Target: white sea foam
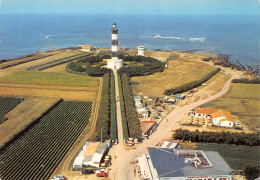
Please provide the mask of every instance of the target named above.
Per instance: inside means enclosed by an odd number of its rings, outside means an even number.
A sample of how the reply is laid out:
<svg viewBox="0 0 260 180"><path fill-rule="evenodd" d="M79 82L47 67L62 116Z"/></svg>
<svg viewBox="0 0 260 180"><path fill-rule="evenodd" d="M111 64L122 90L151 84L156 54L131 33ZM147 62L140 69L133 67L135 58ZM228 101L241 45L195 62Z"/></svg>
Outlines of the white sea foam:
<svg viewBox="0 0 260 180"><path fill-rule="evenodd" d="M44 37L44 39L48 39L50 37L63 36L67 34L60 34L58 35L48 35Z"/></svg>
<svg viewBox="0 0 260 180"><path fill-rule="evenodd" d="M175 39L180 40L184 38L178 37L170 37L158 35L154 35L156 36L153 36L153 38L157 38L168 39Z"/></svg>
<svg viewBox="0 0 260 180"><path fill-rule="evenodd" d="M190 41L198 41L203 42L208 38L189 38Z"/></svg>

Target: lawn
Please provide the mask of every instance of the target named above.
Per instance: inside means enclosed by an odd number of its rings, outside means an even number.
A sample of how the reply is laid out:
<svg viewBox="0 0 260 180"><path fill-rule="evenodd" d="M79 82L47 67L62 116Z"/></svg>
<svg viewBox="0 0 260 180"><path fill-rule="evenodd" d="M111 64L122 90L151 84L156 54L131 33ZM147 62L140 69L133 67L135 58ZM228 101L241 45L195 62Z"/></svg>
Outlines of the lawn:
<svg viewBox="0 0 260 180"><path fill-rule="evenodd" d="M82 76L74 74L65 73L53 72L15 72L13 73L5 76L1 78L0 77L0 82L5 83L17 83L28 84L49 85L72 86L98 86L98 78L86 76Z"/></svg>
<svg viewBox="0 0 260 180"><path fill-rule="evenodd" d="M260 147L254 147L246 146L238 145L240 146L223 144L207 143L196 143L196 149L201 150L213 151L217 151L224 159L232 169L237 170L243 170L246 165L249 164L258 164L260 161Z"/></svg>
<svg viewBox="0 0 260 180"><path fill-rule="evenodd" d="M150 96L155 96L159 97L164 95L164 90L180 86L191 82L197 80L199 80L212 71L216 68L214 67L202 62L189 60L182 58L178 57L177 59L168 61L168 67L162 72L156 73L152 75L146 76L135 77L131 78L132 87L134 95L135 94L137 94L141 92L145 95Z"/></svg>
<svg viewBox="0 0 260 180"><path fill-rule="evenodd" d="M218 108L225 109L229 111L234 115L238 116L243 125L246 125L250 130L254 130L254 128L259 128L260 126L260 110L259 112L260 103L259 99L260 95L260 85L256 84L246 84L232 83L230 88L228 92L221 97L215 100L203 105L202 107L214 108Z"/></svg>

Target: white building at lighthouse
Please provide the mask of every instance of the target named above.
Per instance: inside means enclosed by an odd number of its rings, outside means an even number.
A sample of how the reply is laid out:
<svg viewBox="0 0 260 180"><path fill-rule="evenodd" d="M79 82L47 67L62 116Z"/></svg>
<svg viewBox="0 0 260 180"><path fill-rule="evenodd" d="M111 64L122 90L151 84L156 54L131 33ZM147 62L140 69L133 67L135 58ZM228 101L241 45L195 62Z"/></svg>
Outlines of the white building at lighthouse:
<svg viewBox="0 0 260 180"><path fill-rule="evenodd" d="M112 30L112 44L111 48L112 54L112 58L107 61L107 68L114 69L121 69L119 68L123 67L123 61L122 59L118 59L118 30L116 26L116 23L114 23L111 32Z"/></svg>

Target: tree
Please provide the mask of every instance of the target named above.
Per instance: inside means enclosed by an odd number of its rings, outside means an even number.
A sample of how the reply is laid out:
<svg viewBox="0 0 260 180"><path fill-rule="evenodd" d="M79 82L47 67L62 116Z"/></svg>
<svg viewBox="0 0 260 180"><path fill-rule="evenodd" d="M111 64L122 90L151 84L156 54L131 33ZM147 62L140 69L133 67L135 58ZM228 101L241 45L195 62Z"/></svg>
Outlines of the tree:
<svg viewBox="0 0 260 180"><path fill-rule="evenodd" d="M244 169L243 171L245 176L246 176L247 180L253 180L259 177L260 173L260 167L259 165L255 165L251 164L249 165L247 165Z"/></svg>

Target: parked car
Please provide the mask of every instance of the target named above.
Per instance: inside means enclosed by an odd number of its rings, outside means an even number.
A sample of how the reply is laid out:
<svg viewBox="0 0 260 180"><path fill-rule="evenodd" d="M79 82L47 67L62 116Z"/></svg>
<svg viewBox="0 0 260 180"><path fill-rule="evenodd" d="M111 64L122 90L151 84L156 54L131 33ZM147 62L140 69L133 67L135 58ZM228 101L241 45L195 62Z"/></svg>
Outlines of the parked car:
<svg viewBox="0 0 260 180"><path fill-rule="evenodd" d="M94 174L95 173L94 170L90 169L82 169L82 174Z"/></svg>
<svg viewBox="0 0 260 180"><path fill-rule="evenodd" d="M97 171L96 172L96 176L99 177L108 177L108 172L105 170L99 170Z"/></svg>
<svg viewBox="0 0 260 180"><path fill-rule="evenodd" d="M52 179L50 180L67 180L67 178L63 175L54 175Z"/></svg>

